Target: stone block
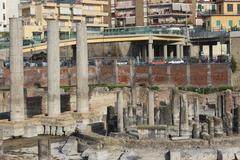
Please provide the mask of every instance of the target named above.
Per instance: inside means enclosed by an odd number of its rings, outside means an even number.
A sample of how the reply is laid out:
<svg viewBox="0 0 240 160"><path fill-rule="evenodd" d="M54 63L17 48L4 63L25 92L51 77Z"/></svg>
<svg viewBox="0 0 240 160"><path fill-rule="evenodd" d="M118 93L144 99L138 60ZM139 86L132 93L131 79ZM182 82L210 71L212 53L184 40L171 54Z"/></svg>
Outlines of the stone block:
<svg viewBox="0 0 240 160"><path fill-rule="evenodd" d="M219 149L221 150L217 150L217 160L234 160L235 159L235 155L232 151L223 149Z"/></svg>
<svg viewBox="0 0 240 160"><path fill-rule="evenodd" d="M23 137L30 138L30 137L34 137L38 136L37 127L38 126L32 125L34 124L30 125L26 124L24 127L24 133Z"/></svg>
<svg viewBox="0 0 240 160"><path fill-rule="evenodd" d="M170 151L168 152L167 153L165 157L166 157L166 160L181 160L181 153L178 151Z"/></svg>

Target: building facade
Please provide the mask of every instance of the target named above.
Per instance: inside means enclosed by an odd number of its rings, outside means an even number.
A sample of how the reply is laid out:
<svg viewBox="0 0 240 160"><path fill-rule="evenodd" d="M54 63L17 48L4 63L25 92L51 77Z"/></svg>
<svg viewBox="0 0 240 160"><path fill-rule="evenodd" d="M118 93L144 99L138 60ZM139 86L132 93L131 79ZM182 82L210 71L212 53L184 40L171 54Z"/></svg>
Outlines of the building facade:
<svg viewBox="0 0 240 160"><path fill-rule="evenodd" d="M20 4L19 10L24 22L24 39L42 39L46 36L47 24L47 20L52 19L59 20L60 30L60 37L68 36L76 31L76 23L80 21L85 21L87 25L88 30L97 31L109 26L105 18L109 15L105 8L108 4L108 0L43 0L33 0L28 2Z"/></svg>
<svg viewBox="0 0 240 160"><path fill-rule="evenodd" d="M192 12L192 1L190 0L135 0L108 0L111 4L110 15L111 15L110 22L111 27L118 27L141 26L145 26L166 25L183 26L187 25L192 24L191 18Z"/></svg>
<svg viewBox="0 0 240 160"><path fill-rule="evenodd" d="M206 15L205 16L204 23L205 21L205 28L212 31L226 30L229 31L234 29L232 28L240 28L240 1L238 0L217 0L216 3L216 12Z"/></svg>
<svg viewBox="0 0 240 160"><path fill-rule="evenodd" d="M199 26L203 26L204 24L204 15L209 14L216 13L217 8L216 4L214 0L197 0L196 7L196 24L194 25Z"/></svg>
<svg viewBox="0 0 240 160"><path fill-rule="evenodd" d="M20 4L20 0L0 0L0 32L9 32L9 18L13 17L17 17L19 16L18 13L19 13L18 10L18 5Z"/></svg>

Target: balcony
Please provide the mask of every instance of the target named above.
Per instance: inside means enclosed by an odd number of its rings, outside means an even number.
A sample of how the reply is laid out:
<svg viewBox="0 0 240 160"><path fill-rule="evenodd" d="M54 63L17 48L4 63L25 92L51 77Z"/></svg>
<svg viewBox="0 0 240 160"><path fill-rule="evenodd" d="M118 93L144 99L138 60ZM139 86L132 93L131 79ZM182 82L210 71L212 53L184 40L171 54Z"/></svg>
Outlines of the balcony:
<svg viewBox="0 0 240 160"><path fill-rule="evenodd" d="M81 21L85 19L81 16L79 15L78 15L73 15L72 18L72 20L77 21Z"/></svg>
<svg viewBox="0 0 240 160"><path fill-rule="evenodd" d="M135 8L136 4L132 1L125 1L121 2L117 2L115 8L118 9L131 9Z"/></svg>
<svg viewBox="0 0 240 160"><path fill-rule="evenodd" d="M57 7L57 4L52 2L45 2L47 3L43 3L44 7L53 8Z"/></svg>
<svg viewBox="0 0 240 160"><path fill-rule="evenodd" d="M108 12L105 12L97 10L83 10L83 15L90 16L108 16Z"/></svg>
<svg viewBox="0 0 240 160"><path fill-rule="evenodd" d="M83 3L88 4L102 5L108 5L108 1L106 0L83 0Z"/></svg>
<svg viewBox="0 0 240 160"><path fill-rule="evenodd" d="M71 16L69 15L65 15L61 14L60 16L59 14L59 19L62 20L70 20L71 18Z"/></svg>

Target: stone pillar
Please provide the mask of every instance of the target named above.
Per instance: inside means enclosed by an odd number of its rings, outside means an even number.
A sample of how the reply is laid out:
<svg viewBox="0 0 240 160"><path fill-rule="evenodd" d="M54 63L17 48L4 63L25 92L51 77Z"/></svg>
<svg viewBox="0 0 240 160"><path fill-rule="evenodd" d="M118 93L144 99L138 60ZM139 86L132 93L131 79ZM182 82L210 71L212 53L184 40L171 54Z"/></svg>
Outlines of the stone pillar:
<svg viewBox="0 0 240 160"><path fill-rule="evenodd" d="M215 137L219 137L223 136L223 126L222 119L218 117L213 117L214 123L214 135Z"/></svg>
<svg viewBox="0 0 240 160"><path fill-rule="evenodd" d="M180 46L180 58L182 59L184 56L184 48L183 47L185 46L181 45Z"/></svg>
<svg viewBox="0 0 240 160"><path fill-rule="evenodd" d="M59 26L58 21L54 20L49 20L48 23L48 30L47 28L48 35L47 46L48 44L47 50L48 70L48 115L51 116L56 116L60 115L60 64L59 53L60 55L59 46Z"/></svg>
<svg viewBox="0 0 240 160"><path fill-rule="evenodd" d="M143 57L140 59L145 59L143 60L147 61L147 46L145 45L143 45Z"/></svg>
<svg viewBox="0 0 240 160"><path fill-rule="evenodd" d="M41 160L50 160L51 158L51 144L48 138L42 137L38 140L38 159Z"/></svg>
<svg viewBox="0 0 240 160"><path fill-rule="evenodd" d="M213 117L209 117L208 122L208 132L211 137L214 137L214 122Z"/></svg>
<svg viewBox="0 0 240 160"><path fill-rule="evenodd" d="M151 36L148 42L148 62L151 63L154 59L154 54L153 41L153 40Z"/></svg>
<svg viewBox="0 0 240 160"><path fill-rule="evenodd" d="M209 45L209 61L212 62L213 58L213 46L211 45Z"/></svg>
<svg viewBox="0 0 240 160"><path fill-rule="evenodd" d="M163 46L164 54L164 59L166 60L168 58L167 45L165 45Z"/></svg>
<svg viewBox="0 0 240 160"><path fill-rule="evenodd" d="M148 113L149 125L154 125L154 91L149 90L148 93Z"/></svg>
<svg viewBox="0 0 240 160"><path fill-rule="evenodd" d="M176 52L177 58L181 58L181 54L180 45L176 45Z"/></svg>
<svg viewBox="0 0 240 160"><path fill-rule="evenodd" d="M189 127L188 112L188 105L187 96L185 95L181 95L181 99L180 104L181 102L180 113L180 133L179 131L180 136L187 137L189 137Z"/></svg>
<svg viewBox="0 0 240 160"><path fill-rule="evenodd" d="M25 119L25 115L24 90L24 82L23 61L23 54L22 49L23 37L23 33L22 20L17 18L10 18L10 98L10 109L11 109L10 113L10 117L12 121L21 121Z"/></svg>
<svg viewBox="0 0 240 160"><path fill-rule="evenodd" d="M137 109L136 108L137 102L136 92L136 88L134 85L131 89L131 104L129 110L129 116L128 114L129 118L130 125L133 125L134 117L133 112L133 108Z"/></svg>
<svg viewBox="0 0 240 160"><path fill-rule="evenodd" d="M193 99L194 103L194 120L195 122L193 126L193 138L199 138L200 133L199 124L199 102L198 97L196 97Z"/></svg>
<svg viewBox="0 0 240 160"><path fill-rule="evenodd" d="M173 58L174 56L174 54L172 50L170 53L170 58Z"/></svg>
<svg viewBox="0 0 240 160"><path fill-rule="evenodd" d="M87 31L86 24L83 22L77 24L77 112L82 113L88 113L89 111L89 105L88 90L89 92L88 83L88 55L87 36Z"/></svg>
<svg viewBox="0 0 240 160"><path fill-rule="evenodd" d="M117 108L118 122L118 130L119 132L123 132L124 131L123 116L123 93L124 92L120 91L118 92L117 93Z"/></svg>

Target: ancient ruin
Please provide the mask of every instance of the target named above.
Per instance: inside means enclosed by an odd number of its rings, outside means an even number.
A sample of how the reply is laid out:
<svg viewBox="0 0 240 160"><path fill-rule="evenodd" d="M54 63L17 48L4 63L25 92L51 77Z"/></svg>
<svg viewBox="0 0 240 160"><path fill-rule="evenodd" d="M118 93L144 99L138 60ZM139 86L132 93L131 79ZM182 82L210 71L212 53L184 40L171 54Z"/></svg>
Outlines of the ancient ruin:
<svg viewBox="0 0 240 160"><path fill-rule="evenodd" d="M139 81L135 74L137 67L132 59L129 60L129 79L127 85L119 82L118 74L114 75L116 84L109 83L105 84L98 83L89 85L89 75L86 24L82 22L77 24L76 67L76 85L61 86L61 73L59 61L59 22L51 19L48 23L48 38L47 43L48 47L47 86L43 87L36 84L30 87L24 87L24 74L22 60L22 42L21 31L22 24L21 19L13 18L10 21L10 40L11 44L10 51L10 90L0 90L0 104L1 116L7 117L0 121L0 156L4 158L14 158L15 152L24 153L29 153L29 155L20 154L19 159L69 159L114 160L128 160L147 159L151 156L155 159L183 160L188 159L225 160L240 159L239 137L240 129L240 95L238 91L233 89L223 89L223 91L202 94L178 88L172 84L164 85L155 85L151 78L145 79L145 83ZM207 85L214 83L214 79L208 71ZM115 71L124 66L118 66L115 61L113 67ZM190 74L190 67L186 65L186 75ZM20 144L22 137L27 138L26 143ZM149 40L149 53L151 53L152 42ZM150 148L159 148L159 153L157 158L156 151ZM190 76L186 76L187 85L191 80ZM229 79L225 78L225 83L229 84ZM223 74L228 77L228 70ZM10 116L3 114L10 111ZM14 142L7 139L17 139ZM149 55L149 62L153 58ZM197 154L197 147L201 148ZM102 76L100 71L98 78ZM8 142L14 146L4 143ZM207 153L206 148L210 148ZM172 71L167 69L168 73Z"/></svg>

